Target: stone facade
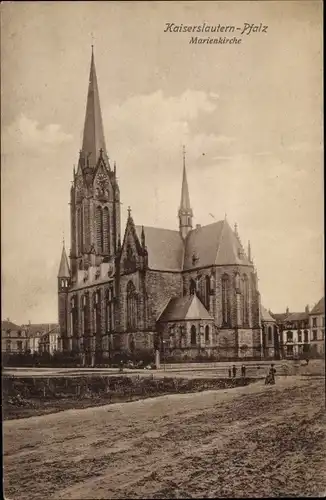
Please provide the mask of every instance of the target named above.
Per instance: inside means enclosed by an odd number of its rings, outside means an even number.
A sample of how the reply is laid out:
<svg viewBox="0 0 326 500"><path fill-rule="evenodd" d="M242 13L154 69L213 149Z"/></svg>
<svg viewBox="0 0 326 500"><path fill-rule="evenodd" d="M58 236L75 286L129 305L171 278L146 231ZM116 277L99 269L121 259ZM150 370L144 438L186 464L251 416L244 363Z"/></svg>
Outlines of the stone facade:
<svg viewBox="0 0 326 500"><path fill-rule="evenodd" d="M147 351L153 355L157 349L165 356L188 359L197 357L248 358L262 355L262 341L260 307L260 297L257 286L257 274L250 255L251 250L244 251L236 227L232 231L226 219L204 227L198 225L193 229L193 216L188 189L184 151L183 160L183 176L178 230L173 230L136 226L129 210L124 236L121 243L120 193L115 166L112 170L105 147L94 59L92 55L83 142L70 193L71 240L70 267L63 247L58 278L59 321L62 349L78 351L84 364L96 364L119 353L134 354L138 351ZM170 319L161 320L168 307L172 315Z"/></svg>

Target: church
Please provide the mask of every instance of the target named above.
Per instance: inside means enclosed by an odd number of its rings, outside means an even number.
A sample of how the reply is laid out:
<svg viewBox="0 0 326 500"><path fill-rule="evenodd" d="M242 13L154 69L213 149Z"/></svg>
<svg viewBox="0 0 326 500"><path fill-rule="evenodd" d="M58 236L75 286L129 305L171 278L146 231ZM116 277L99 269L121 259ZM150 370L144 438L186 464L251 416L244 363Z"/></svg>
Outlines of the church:
<svg viewBox="0 0 326 500"><path fill-rule="evenodd" d="M163 353L176 360L205 359L246 359L263 356L263 345L261 309L257 275L251 256L250 244L245 252L236 227L231 228L226 218L205 226L197 225L193 228L193 215L187 181L185 154L183 154L181 197L178 213L179 225L175 230L144 226L134 221L130 207L125 229L121 233L120 198L116 164L111 165L106 150L94 56L92 49L89 83L82 146L70 193L71 248L69 258L63 245L58 275L58 304L61 346L62 350L78 353L84 365L93 366L114 355L132 355L138 352L152 353L153 360Z"/></svg>

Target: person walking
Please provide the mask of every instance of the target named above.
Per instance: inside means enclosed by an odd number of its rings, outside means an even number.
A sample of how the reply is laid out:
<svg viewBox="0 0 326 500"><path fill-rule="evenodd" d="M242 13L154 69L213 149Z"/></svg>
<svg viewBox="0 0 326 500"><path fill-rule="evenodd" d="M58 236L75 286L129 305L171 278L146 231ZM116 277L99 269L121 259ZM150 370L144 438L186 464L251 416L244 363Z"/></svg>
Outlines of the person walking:
<svg viewBox="0 0 326 500"><path fill-rule="evenodd" d="M231 367L229 367L228 370L228 375L230 379L232 375L231 371Z"/></svg>
<svg viewBox="0 0 326 500"><path fill-rule="evenodd" d="M232 370L233 378L236 378L237 369L235 365L233 365Z"/></svg>
<svg viewBox="0 0 326 500"><path fill-rule="evenodd" d="M245 378L246 373L246 369L245 365L242 365L241 370L241 374L242 378Z"/></svg>
<svg viewBox="0 0 326 500"><path fill-rule="evenodd" d="M274 365L272 362L270 370L271 384L275 385L275 380L276 368L275 370Z"/></svg>

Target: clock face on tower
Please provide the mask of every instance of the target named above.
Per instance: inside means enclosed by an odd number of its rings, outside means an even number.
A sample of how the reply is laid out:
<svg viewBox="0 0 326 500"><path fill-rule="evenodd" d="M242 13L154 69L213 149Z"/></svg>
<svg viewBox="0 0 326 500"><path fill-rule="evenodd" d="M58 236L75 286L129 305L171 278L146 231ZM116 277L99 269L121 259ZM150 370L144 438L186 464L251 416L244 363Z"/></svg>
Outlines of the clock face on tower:
<svg viewBox="0 0 326 500"><path fill-rule="evenodd" d="M108 185L107 176L102 172L100 172L97 177L96 181L97 189L96 188L97 195L102 197L104 196L108 196Z"/></svg>

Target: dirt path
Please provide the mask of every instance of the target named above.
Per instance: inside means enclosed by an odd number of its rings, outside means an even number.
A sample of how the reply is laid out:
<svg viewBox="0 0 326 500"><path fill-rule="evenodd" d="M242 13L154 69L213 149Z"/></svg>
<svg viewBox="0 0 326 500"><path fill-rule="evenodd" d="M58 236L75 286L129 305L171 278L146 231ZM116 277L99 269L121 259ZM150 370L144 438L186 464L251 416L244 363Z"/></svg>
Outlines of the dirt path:
<svg viewBox="0 0 326 500"><path fill-rule="evenodd" d="M326 480L323 473L326 468L326 449L323 381L319 379L303 379L288 376L275 386L265 386L260 381L252 385L235 389L169 396L82 410L69 410L61 413L4 422L4 455L6 493L12 499L32 500L47 499L175 498L254 496L319 495L326 490Z"/></svg>

